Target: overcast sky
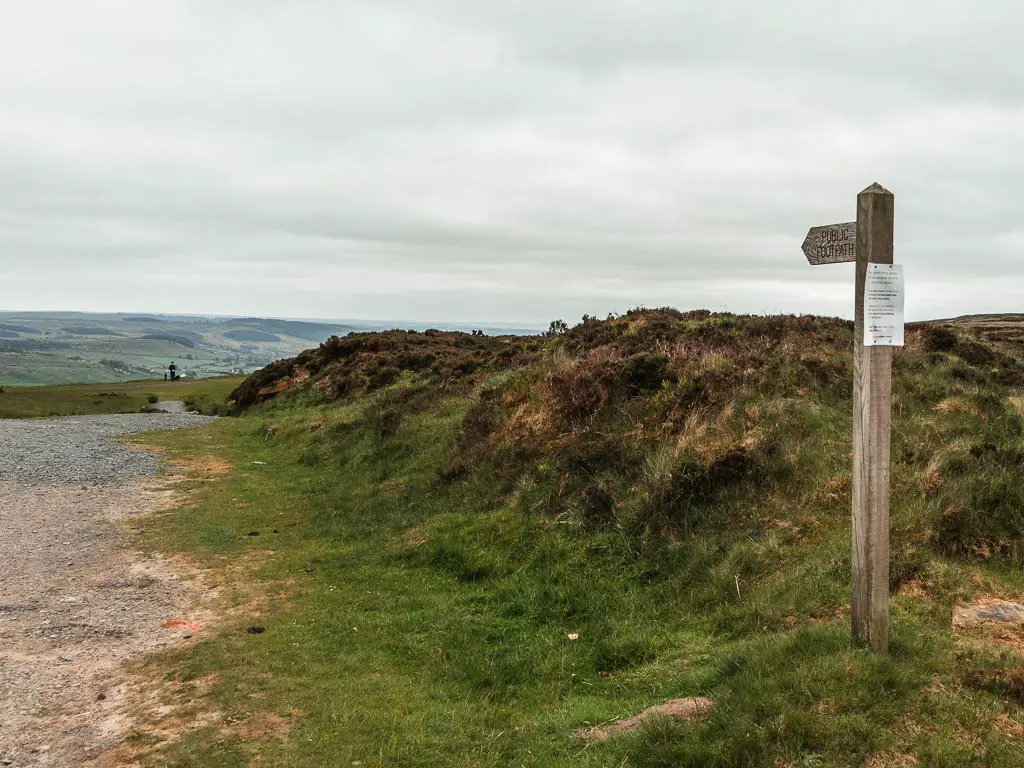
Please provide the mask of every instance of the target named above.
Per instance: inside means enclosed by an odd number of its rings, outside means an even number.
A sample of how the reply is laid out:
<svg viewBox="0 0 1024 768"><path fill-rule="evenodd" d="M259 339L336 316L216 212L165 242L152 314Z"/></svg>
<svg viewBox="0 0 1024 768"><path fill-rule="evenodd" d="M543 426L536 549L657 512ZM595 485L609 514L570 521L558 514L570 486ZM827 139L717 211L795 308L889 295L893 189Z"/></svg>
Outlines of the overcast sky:
<svg viewBox="0 0 1024 768"><path fill-rule="evenodd" d="M47 309L245 314L300 317L535 322L619 312L636 305L760 312L852 313L852 266L808 266L799 249L808 226L854 219L856 192L877 180L896 194L896 261L905 265L911 319L990 311L1024 311L1024 53L1024 5L1018 2L723 0L178 0L0 0L0 310Z"/></svg>

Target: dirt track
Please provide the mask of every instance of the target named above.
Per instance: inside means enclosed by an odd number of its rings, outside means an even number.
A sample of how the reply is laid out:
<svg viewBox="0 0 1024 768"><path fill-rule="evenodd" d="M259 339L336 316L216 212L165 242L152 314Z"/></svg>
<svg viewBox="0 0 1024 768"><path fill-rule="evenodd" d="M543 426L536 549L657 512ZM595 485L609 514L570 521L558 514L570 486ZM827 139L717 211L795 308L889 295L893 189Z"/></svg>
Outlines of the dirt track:
<svg viewBox="0 0 1024 768"><path fill-rule="evenodd" d="M97 466L124 465L128 478L70 482L55 475L75 475L79 468L42 467L38 463L59 460L60 451L24 452L25 435L42 433L66 447L83 428L83 419L69 420L67 434L61 432L62 422L0 422L0 455L20 452L18 472L24 479L0 479L0 766L72 766L113 763L101 755L117 744L133 723L133 713L150 704L146 688L123 669L125 661L173 643L180 643L198 630L194 623L202 596L199 584L181 582L172 563L129 550L117 521L129 516L148 513L171 503L170 493L158 490L152 478L139 477L138 462L115 439L117 424L104 416L105 432L92 458L105 458ZM125 422L125 431L137 431L135 417Z"/></svg>

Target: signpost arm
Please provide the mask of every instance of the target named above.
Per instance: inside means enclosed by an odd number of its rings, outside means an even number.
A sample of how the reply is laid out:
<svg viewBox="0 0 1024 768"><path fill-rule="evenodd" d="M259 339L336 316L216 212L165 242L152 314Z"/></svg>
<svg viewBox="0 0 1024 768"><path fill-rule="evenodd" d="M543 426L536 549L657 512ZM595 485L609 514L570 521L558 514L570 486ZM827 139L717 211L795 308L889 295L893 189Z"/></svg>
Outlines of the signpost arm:
<svg viewBox="0 0 1024 768"><path fill-rule="evenodd" d="M877 183L857 195L853 435L852 576L851 621L855 641L877 652L887 652L889 639L889 533L891 346L864 346L864 303L866 275L869 263L893 264L894 196Z"/></svg>

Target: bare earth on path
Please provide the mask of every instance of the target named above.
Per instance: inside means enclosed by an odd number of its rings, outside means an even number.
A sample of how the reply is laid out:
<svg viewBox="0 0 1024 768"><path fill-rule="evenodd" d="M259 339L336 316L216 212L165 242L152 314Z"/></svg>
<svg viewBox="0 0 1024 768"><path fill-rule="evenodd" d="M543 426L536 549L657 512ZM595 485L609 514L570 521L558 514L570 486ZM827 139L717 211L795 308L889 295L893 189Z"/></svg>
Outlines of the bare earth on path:
<svg viewBox="0 0 1024 768"><path fill-rule="evenodd" d="M173 497L147 477L155 466L152 456L142 457L114 440L117 433L199 424L203 420L151 416L118 422L110 417L40 422L0 422L0 595L0 766L68 766L113 764L102 757L135 725L132 714L151 704L149 691L123 668L127 661L171 644L180 644L202 629L195 623L206 617L202 605L211 598L194 577L184 578L182 564L127 549L118 521L169 506ZM41 464L60 459L61 452L81 453L85 467L46 467ZM58 446L54 452L38 442L41 435ZM95 438L98 425L104 437Z"/></svg>

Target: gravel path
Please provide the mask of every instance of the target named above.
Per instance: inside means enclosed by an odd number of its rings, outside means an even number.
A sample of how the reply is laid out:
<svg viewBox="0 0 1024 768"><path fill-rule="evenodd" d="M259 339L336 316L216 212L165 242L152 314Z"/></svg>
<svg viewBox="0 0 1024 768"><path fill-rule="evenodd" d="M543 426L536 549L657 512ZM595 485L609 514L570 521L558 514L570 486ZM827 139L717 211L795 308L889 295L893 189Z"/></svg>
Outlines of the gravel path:
<svg viewBox="0 0 1024 768"><path fill-rule="evenodd" d="M172 500L170 491L156 489L150 478L160 469L157 457L120 445L117 436L159 429L177 429L205 424L209 418L188 415L134 414L78 417L39 421L0 421L0 766L84 766L116 743L133 724L127 713L140 704L140 691L123 670L124 661L175 642L196 631L195 619L202 586L179 579L172 563L125 549L115 521L168 506Z"/></svg>
<svg viewBox="0 0 1024 768"><path fill-rule="evenodd" d="M213 418L188 414L118 414L84 416L45 420L0 420L0 481L7 480L38 483L100 483L125 480L155 474L159 468L159 460L155 455L126 449L114 440L118 436L149 431L192 427L209 422Z"/></svg>

